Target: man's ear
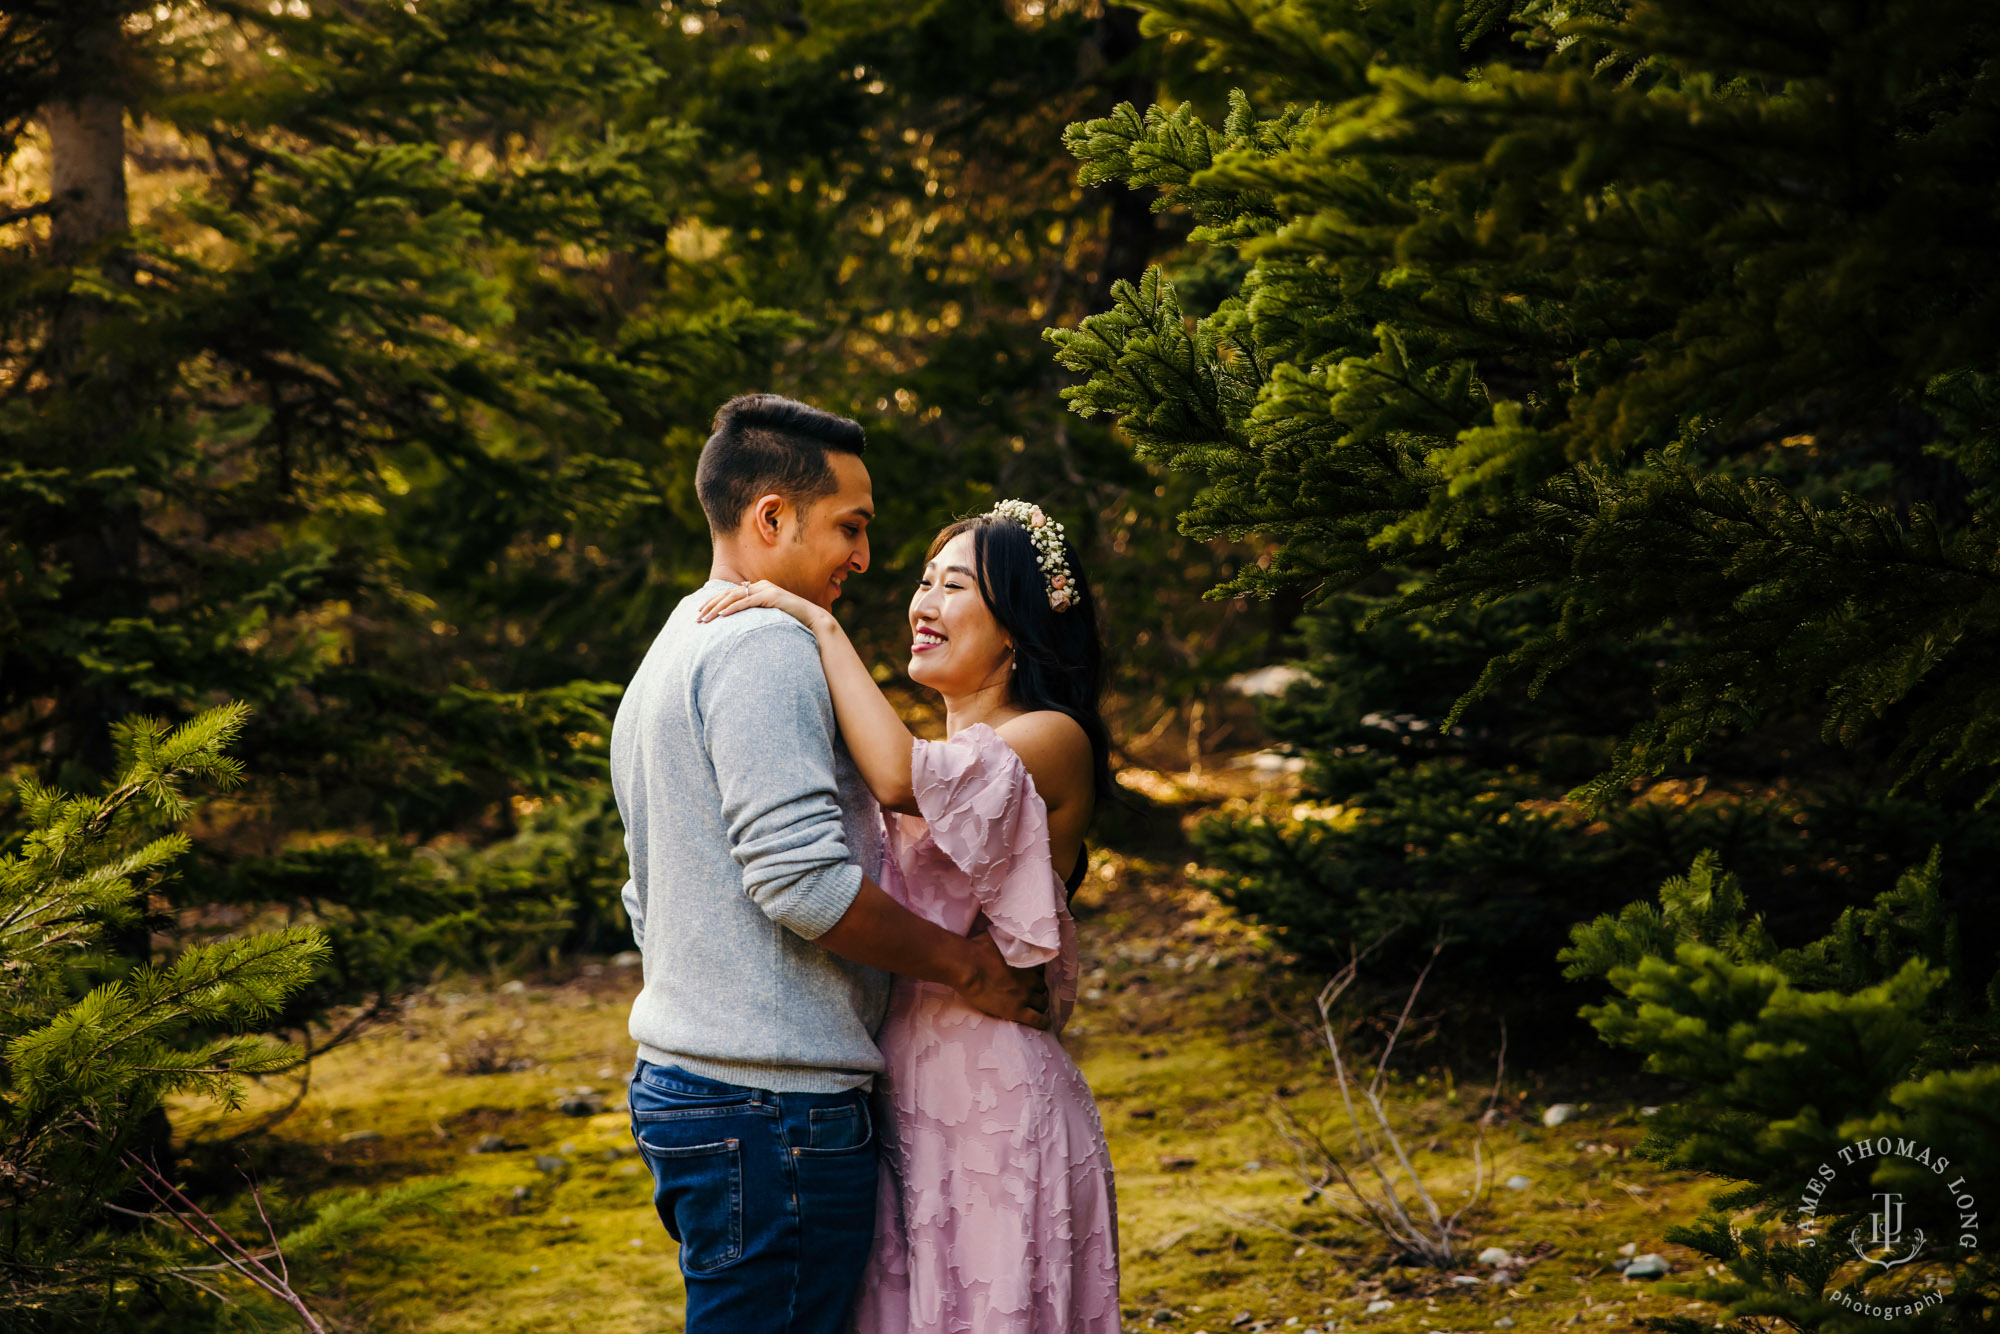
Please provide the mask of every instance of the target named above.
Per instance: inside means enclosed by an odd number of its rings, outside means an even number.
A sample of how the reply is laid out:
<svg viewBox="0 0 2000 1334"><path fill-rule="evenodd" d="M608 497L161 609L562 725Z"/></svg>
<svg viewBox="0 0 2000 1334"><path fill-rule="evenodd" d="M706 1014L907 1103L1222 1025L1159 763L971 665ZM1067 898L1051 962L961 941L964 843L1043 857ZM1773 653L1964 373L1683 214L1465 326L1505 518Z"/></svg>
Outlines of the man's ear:
<svg viewBox="0 0 2000 1334"><path fill-rule="evenodd" d="M784 515L788 507L785 498L776 493L766 493L756 499L746 511L747 527L753 536L767 545L776 546L782 530Z"/></svg>

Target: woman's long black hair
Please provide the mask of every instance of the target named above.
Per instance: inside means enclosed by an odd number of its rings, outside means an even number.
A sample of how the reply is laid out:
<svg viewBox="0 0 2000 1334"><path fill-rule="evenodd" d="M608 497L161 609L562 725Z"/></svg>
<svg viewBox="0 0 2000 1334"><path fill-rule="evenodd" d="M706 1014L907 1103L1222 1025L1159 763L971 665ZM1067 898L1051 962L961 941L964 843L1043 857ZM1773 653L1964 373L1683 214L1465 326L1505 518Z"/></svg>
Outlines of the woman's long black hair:
<svg viewBox="0 0 2000 1334"><path fill-rule="evenodd" d="M1064 542L1072 604L1059 613L1049 605L1046 579L1027 529L1013 518L991 513L960 520L944 528L932 542L925 560L933 559L948 542L965 531L973 533L978 585L984 602L1011 638L1015 648L1011 687L1013 701L1028 710L1051 709L1072 717L1084 730L1092 747L1094 788L1100 799L1115 794L1109 766L1109 736L1099 708L1105 663L1094 596L1073 548Z"/></svg>

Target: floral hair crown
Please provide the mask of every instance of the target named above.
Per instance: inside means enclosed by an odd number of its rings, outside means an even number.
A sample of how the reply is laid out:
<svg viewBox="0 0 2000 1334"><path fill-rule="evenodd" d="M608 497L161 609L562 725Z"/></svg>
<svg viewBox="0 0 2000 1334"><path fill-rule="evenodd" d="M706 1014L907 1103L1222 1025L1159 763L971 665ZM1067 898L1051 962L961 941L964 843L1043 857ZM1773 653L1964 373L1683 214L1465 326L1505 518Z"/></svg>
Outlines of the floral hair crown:
<svg viewBox="0 0 2000 1334"><path fill-rule="evenodd" d="M995 504L989 514L993 516L1011 518L1022 525L1037 550L1037 560L1047 583L1049 604L1056 613L1066 611L1074 602L1074 581L1066 561L1063 525L1051 518L1039 507L1018 499L1006 499Z"/></svg>

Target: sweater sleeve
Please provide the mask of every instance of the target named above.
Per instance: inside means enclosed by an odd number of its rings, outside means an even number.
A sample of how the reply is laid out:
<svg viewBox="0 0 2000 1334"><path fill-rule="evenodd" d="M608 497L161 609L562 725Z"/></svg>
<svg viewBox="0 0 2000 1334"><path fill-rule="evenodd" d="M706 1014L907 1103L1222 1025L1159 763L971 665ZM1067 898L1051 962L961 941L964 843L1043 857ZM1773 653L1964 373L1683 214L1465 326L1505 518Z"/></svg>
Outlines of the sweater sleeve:
<svg viewBox="0 0 2000 1334"><path fill-rule="evenodd" d="M741 633L704 669L698 687L697 704L705 746L716 777L733 858L743 870L743 890L769 918L811 941L838 922L859 892L863 872L851 859L842 824L834 765L835 718L816 644L809 631L781 613L759 610L741 614L772 618Z"/></svg>

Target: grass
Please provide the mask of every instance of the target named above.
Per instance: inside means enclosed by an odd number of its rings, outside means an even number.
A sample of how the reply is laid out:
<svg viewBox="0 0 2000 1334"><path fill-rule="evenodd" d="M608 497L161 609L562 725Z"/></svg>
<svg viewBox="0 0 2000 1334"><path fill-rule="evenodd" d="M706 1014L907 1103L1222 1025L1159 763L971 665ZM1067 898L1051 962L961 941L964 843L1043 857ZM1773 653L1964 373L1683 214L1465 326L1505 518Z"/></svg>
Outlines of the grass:
<svg viewBox="0 0 2000 1334"><path fill-rule="evenodd" d="M1701 1258L1664 1242L1664 1227L1693 1219L1716 1182L1656 1169L1628 1155L1643 1131L1634 1090L1583 1084L1581 1074L1509 1070L1498 1124L1484 1132L1491 1174L1528 1177L1526 1189L1500 1189L1472 1216L1462 1262L1447 1271L1388 1265L1387 1247L1321 1202L1308 1204L1272 1115L1278 1105L1340 1147L1348 1142L1329 1065L1308 1026L1311 980L1288 977L1256 934L1166 864L1099 851L1078 904L1087 991L1065 1039L1098 1096L1116 1167L1127 1327L1196 1330L1462 1331L1575 1324L1624 1330L1642 1316L1715 1312L1611 1269L1620 1245L1663 1254L1683 1279ZM314 1282L319 1303L351 1326L413 1334L672 1331L681 1328L681 1288L672 1243L657 1219L621 1106L632 1058L625 1018L638 973L597 962L534 981L444 986L414 998L398 1017L314 1062L310 1094L274 1131L247 1144L264 1179L294 1194L327 1188L455 1181L443 1212L401 1214ZM1437 1064L1392 1079L1392 1101L1405 1142L1446 1213L1471 1183L1469 1149L1492 1074ZM1472 1258L1488 1244L1534 1258L1512 1286L1452 1284L1450 1274L1490 1274ZM195 1139L216 1137L269 1111L281 1092L272 1088L235 1117L186 1127ZM1585 1108L1577 1120L1545 1129L1540 1111L1556 1090ZM604 1095L602 1114L568 1115L557 1104L581 1087ZM475 1153L488 1136L509 1147Z"/></svg>

